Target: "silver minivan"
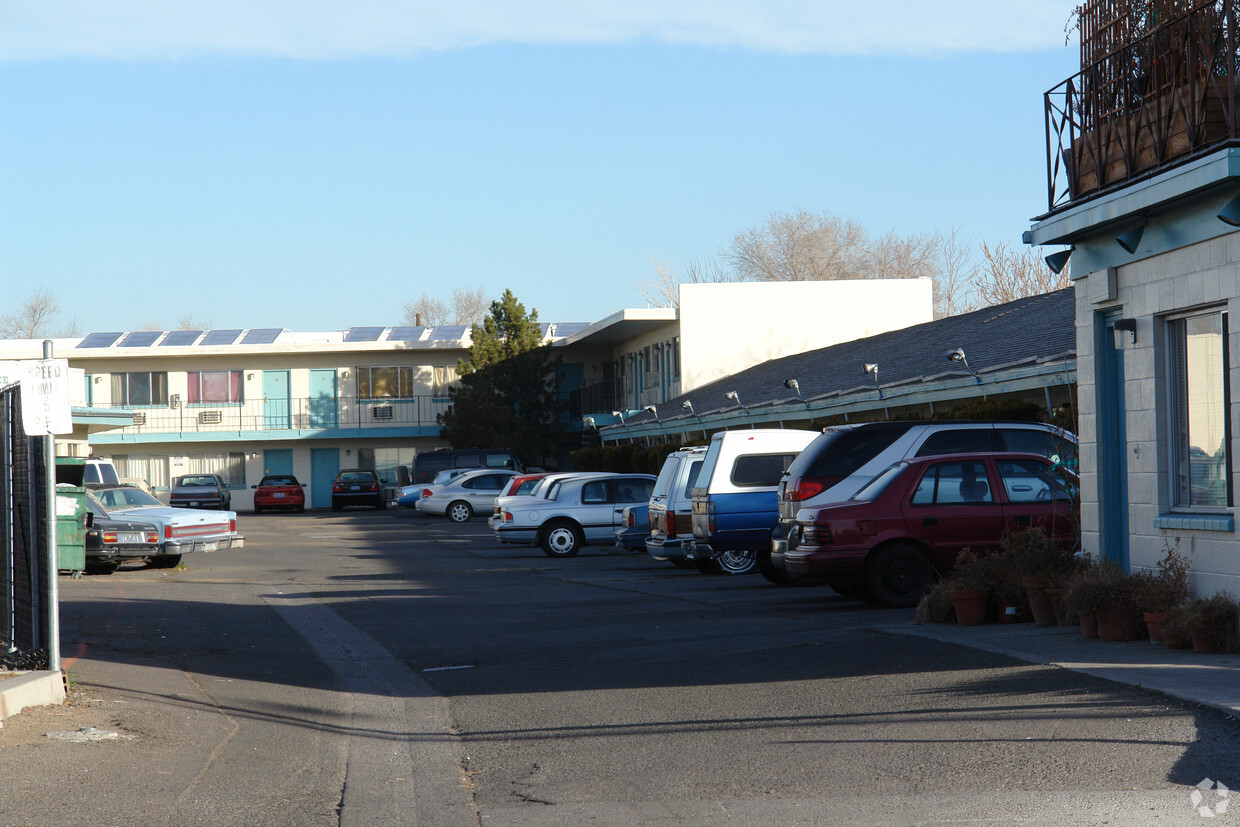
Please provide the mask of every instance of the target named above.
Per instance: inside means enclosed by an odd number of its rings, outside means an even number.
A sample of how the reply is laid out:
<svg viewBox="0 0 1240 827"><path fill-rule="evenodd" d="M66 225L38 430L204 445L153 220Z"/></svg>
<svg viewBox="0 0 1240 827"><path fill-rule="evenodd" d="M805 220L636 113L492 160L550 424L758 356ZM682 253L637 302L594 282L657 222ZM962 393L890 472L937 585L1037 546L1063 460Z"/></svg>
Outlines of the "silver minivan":
<svg viewBox="0 0 1240 827"><path fill-rule="evenodd" d="M649 556L656 560L672 562L677 565L688 565L691 560L687 553L692 546L692 504L691 491L695 484L707 449L703 446L680 449L673 452L666 458L657 478L649 503L649 533L644 542Z"/></svg>

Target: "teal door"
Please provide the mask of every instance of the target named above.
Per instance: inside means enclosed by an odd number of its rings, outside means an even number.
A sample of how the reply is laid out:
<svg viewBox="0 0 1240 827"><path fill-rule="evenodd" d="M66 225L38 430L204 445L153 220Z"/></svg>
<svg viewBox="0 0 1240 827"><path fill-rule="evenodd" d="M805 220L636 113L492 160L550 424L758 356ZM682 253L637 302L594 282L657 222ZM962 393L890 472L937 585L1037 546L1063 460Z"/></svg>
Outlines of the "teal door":
<svg viewBox="0 0 1240 827"><path fill-rule="evenodd" d="M1128 569L1128 533L1127 444L1126 440L1123 351L1116 347L1114 325L1119 315L1095 316L1096 390L1100 551L1102 557Z"/></svg>
<svg viewBox="0 0 1240 827"><path fill-rule="evenodd" d="M289 429L290 423L289 371L274 371L264 370L263 375L263 406L264 428L269 429Z"/></svg>
<svg viewBox="0 0 1240 827"><path fill-rule="evenodd" d="M337 375L335 370L327 369L314 369L309 372L309 427L314 428L332 428L337 426Z"/></svg>
<svg viewBox="0 0 1240 827"><path fill-rule="evenodd" d="M311 449L311 508L329 508L331 504L331 490L334 479L339 470L339 450L335 448Z"/></svg>
<svg viewBox="0 0 1240 827"><path fill-rule="evenodd" d="M266 449L264 453L264 475L293 474L293 458L291 449Z"/></svg>

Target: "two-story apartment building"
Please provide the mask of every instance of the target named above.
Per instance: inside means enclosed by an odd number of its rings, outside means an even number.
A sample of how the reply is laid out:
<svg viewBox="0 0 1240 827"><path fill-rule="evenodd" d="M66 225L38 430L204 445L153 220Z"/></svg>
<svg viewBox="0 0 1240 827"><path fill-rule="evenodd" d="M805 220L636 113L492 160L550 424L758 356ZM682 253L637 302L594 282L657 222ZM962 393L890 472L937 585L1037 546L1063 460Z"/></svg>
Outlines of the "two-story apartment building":
<svg viewBox="0 0 1240 827"><path fill-rule="evenodd" d="M59 451L112 458L122 476L147 479L158 491L186 473L221 473L233 490L236 508L251 507L250 487L266 473L292 473L307 483L311 507L330 506L330 483L340 468L374 468L393 486L404 483L416 453L446 446L437 417L449 407L459 359L468 358L469 330L461 326L432 327L376 326L307 334L279 328L109 332L53 341L54 356L66 359L83 378L74 420L97 419L109 429L88 429L60 443ZM680 395L688 384L739 370L770 358L842 340L847 336L899 328L931 318L931 286L926 280L747 285L695 285L684 292L679 309L626 309L594 323L545 324L544 337L560 359L557 380L565 405L557 467L569 467L569 451L580 446L582 418L598 419L600 425ZM42 341L0 341L0 361L42 358Z"/></svg>

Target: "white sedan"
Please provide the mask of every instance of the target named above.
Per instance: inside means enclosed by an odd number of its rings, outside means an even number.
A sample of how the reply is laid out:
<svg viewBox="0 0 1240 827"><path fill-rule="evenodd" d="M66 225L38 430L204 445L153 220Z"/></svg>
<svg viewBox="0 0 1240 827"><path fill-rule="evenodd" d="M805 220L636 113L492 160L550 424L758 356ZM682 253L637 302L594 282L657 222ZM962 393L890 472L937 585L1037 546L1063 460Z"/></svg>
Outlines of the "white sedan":
<svg viewBox="0 0 1240 827"><path fill-rule="evenodd" d="M111 516L139 520L156 525L160 532L159 555L150 558L151 566L170 568L179 565L183 554L193 552L204 552L243 547L245 538L236 528L236 514L232 511L175 508L168 506L139 489L127 486L90 485L86 495Z"/></svg>
<svg viewBox="0 0 1240 827"><path fill-rule="evenodd" d="M518 472L507 470L477 470L462 474L444 485L424 487L421 497L416 501L415 508L423 514L446 515L454 522L461 523L468 522L475 513L491 514L495 499Z"/></svg>

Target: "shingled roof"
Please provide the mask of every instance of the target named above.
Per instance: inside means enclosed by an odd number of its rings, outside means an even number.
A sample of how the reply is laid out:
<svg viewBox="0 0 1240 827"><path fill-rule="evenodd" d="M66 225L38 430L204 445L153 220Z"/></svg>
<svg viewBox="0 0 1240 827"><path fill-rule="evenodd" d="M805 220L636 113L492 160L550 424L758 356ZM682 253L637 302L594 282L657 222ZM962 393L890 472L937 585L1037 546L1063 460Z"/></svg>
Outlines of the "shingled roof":
<svg viewBox="0 0 1240 827"><path fill-rule="evenodd" d="M864 364L878 364L878 385L887 395L894 390L971 379L974 371L981 386L1016 368L1049 363L1075 362L1076 348L1074 289L1067 289L1018 300L972 312L769 361L692 390L660 405L660 420L682 415L681 402L690 399L698 417L737 406L724 395L735 390L746 409L802 401L784 384L787 379L796 379L803 399L808 402L831 398L876 396L873 376L864 372ZM628 425L654 424L655 416L645 412L628 418ZM967 364L949 359L948 354L957 348L963 349Z"/></svg>

